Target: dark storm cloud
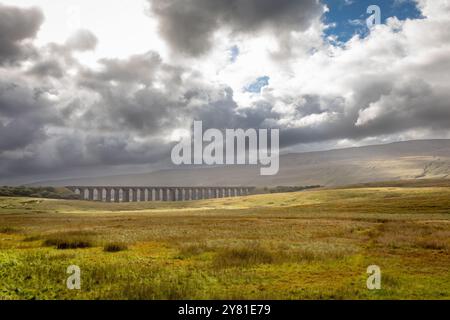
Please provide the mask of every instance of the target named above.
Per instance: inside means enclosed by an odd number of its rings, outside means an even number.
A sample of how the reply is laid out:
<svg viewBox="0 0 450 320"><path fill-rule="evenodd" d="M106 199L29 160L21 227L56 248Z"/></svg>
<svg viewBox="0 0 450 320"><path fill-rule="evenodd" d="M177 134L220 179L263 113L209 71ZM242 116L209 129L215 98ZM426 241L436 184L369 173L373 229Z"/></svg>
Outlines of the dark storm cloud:
<svg viewBox="0 0 450 320"><path fill-rule="evenodd" d="M111 174L115 166L148 164L164 161L170 165L170 151L173 144L168 138L175 129L186 128L195 120L202 120L204 128L280 128L280 141L282 148L298 144L375 137L419 129L448 131L450 127L450 91L444 80L438 82L450 60L444 55L418 63L412 73L409 65L392 73L383 63L382 72L353 68L352 64L335 71L338 90L331 95L315 90L300 93L278 88L272 83L246 106L238 105L231 89L227 84L207 79L194 70L165 62L157 52L133 55L123 59L105 58L98 61L100 68L92 69L77 61L75 52L96 49L97 37L87 30L79 31L62 44L51 43L36 49L26 41L35 35L40 23L38 9L16 9L0 6L0 109L0 178L42 173L65 174L73 169L111 168ZM152 10L159 20L161 31L167 41L177 50L194 55L202 54L210 48L214 32L223 27L237 33L277 32L283 40L286 31L305 29L324 10L316 1L226 0L154 0ZM17 61L28 56L26 69L5 62ZM334 66L336 60L323 60ZM383 60L374 53L374 61ZM365 65L356 59L355 65Z"/></svg>
<svg viewBox="0 0 450 320"><path fill-rule="evenodd" d="M28 56L33 53L33 47L24 41L35 37L44 19L44 17L40 9L34 8L24 9L7 6L0 4L0 64L15 62Z"/></svg>
<svg viewBox="0 0 450 320"><path fill-rule="evenodd" d="M434 88L428 83L422 79L414 79L407 79L394 83L389 93L381 96L376 102L372 103L366 108L359 110L357 126L374 134L381 134L387 132L398 132L406 129L417 128L450 129L450 123L448 120L450 117L450 93L446 90L442 88Z"/></svg>
<svg viewBox="0 0 450 320"><path fill-rule="evenodd" d="M44 139L46 135L44 128L46 124L53 123L57 123L58 119L54 110L51 109L51 102L44 97L46 90L43 88L29 88L25 84L9 83L0 81L0 152L20 149Z"/></svg>
<svg viewBox="0 0 450 320"><path fill-rule="evenodd" d="M177 111L180 107L179 102L152 88L147 88L139 90L133 93L126 92L121 88L109 88L101 92L99 101L95 104L85 113L80 121L85 121L85 124L90 123L92 127L105 130L110 130L115 129L133 131L136 135L143 136L160 133L163 130L168 130L180 123L177 120Z"/></svg>
<svg viewBox="0 0 450 320"><path fill-rule="evenodd" d="M154 164L166 159L170 152L172 145L159 140L140 142L136 142L133 135L122 132L108 134L91 132L87 133L76 129L70 133L55 134L39 144L30 145L24 153L2 153L0 164L0 179L11 179L28 175L51 174L66 174L74 170L80 172L94 168L99 168L113 174L115 166L128 165Z"/></svg>
<svg viewBox="0 0 450 320"><path fill-rule="evenodd" d="M218 29L225 27L236 33L253 33L265 30L270 30L278 33L293 30L303 30L309 27L312 21L323 13L323 6L317 0L306 0L302 1L296 0L248 0L244 1L240 0L149 0L152 12L158 18L160 31L162 35L174 49L195 56L206 52L212 45L212 36Z"/></svg>
<svg viewBox="0 0 450 320"><path fill-rule="evenodd" d="M185 69L165 64L155 52L150 52L145 54L132 56L127 59L104 59L100 61L102 68L98 72L85 68L79 77L79 85L95 93L100 98L82 115L83 123L104 131L120 129L126 131L130 131L139 136L169 133L174 129L185 126L187 120L202 120L206 128L227 128L240 127L245 128L260 127L265 120L277 115L271 111L271 106L262 101L257 107L238 110L238 106L233 97L233 90L227 86L210 85L207 80Z"/></svg>
<svg viewBox="0 0 450 320"><path fill-rule="evenodd" d="M130 130L141 136L157 133L171 128L179 124L181 119L177 120L181 110L185 105L185 99L183 95L185 83L180 80L183 69L172 67L163 63L159 55L153 52L149 52L144 54L131 56L127 59L103 59L99 61L102 66L101 70L95 71L85 68L80 75L78 81L80 86L96 94L100 98L82 115L82 120L86 123L91 123L92 127L108 130L115 129ZM159 89L157 84L161 85Z"/></svg>
<svg viewBox="0 0 450 320"><path fill-rule="evenodd" d="M63 77L64 73L64 69L62 65L59 61L55 59L55 60L46 59L44 60L36 62L36 63L32 66L28 72L30 75L34 75L40 77L51 76L49 77L59 78Z"/></svg>
<svg viewBox="0 0 450 320"><path fill-rule="evenodd" d="M13 119L12 121L5 123L0 122L0 150L3 151L12 150L16 150L25 147L31 143L43 138L45 134L42 129L40 123L29 117L25 117L18 119Z"/></svg>
<svg viewBox="0 0 450 320"><path fill-rule="evenodd" d="M140 144L132 141L133 137L125 135L119 136L113 137L97 137L95 136L89 137L85 146L87 154L93 159L95 164L112 165L135 164L146 164L158 162L163 159L167 161L167 155L170 153L171 145L160 141L148 142Z"/></svg>
<svg viewBox="0 0 450 320"><path fill-rule="evenodd" d="M225 85L213 85L197 74L164 63L156 53L150 52L125 59L105 59L101 61L103 68L95 71L84 67L77 78L78 88L97 98L90 102L79 97L58 108L45 97L50 89L25 85L26 81L20 85L4 82L0 88L0 115L2 120L0 128L0 147L4 153L1 157L0 175L6 177L27 174L66 172L74 168L111 167L122 165L138 165L164 161L168 164L172 144L166 138L174 129L182 127L194 120L202 120L205 128L280 128L282 148L302 143L320 142L339 139L357 139L399 132L410 129L437 127L449 130L449 94L444 90L434 89L423 80L412 80L407 77L388 77L389 81L374 77L355 85L354 101L350 102L341 96L301 95L292 97L296 102L290 121L296 121L311 117L327 116L324 121L291 125L286 115L274 110L274 101L265 97L246 108L239 107L233 96L233 90ZM367 110L379 104L383 111L357 126L358 120ZM48 134L47 127L60 128L70 128L70 130Z"/></svg>
<svg viewBox="0 0 450 320"><path fill-rule="evenodd" d="M233 90L227 86L219 89L219 94L211 95L207 92L197 91L198 92L189 91L189 100L194 99L198 96L209 95L215 98L205 100L204 104L195 107L187 110L186 116L190 116L194 120L202 120L204 129L215 128L222 130L232 128L242 128L242 129L270 127L268 120L274 120L279 119L279 114L273 111L273 107L269 104L263 101L258 102L254 107L248 108L239 108L233 97Z"/></svg>
<svg viewBox="0 0 450 320"><path fill-rule="evenodd" d="M152 52L145 53L147 54L133 55L126 59L102 59L98 61L102 68L100 71L93 71L86 68L83 72L81 81L86 85L101 86L109 81L115 81L123 83L134 83L151 84L157 74L164 66L158 53Z"/></svg>
<svg viewBox="0 0 450 320"><path fill-rule="evenodd" d="M171 144L165 140L172 129L185 121L181 110L186 107L183 84L180 78L183 69L164 64L156 53L150 53L132 56L127 59L104 59L99 62L104 66L97 72L79 65L71 59L71 48L53 44L46 47L37 58L32 68L21 74L19 69L10 70L10 78L0 82L0 175L3 179L30 174L66 172L74 168L91 168L95 166L107 167L126 164L147 164L157 162L170 155ZM59 85L65 83L75 87L71 98L51 100L48 96L59 96ZM75 77L59 72L61 66L81 67L79 75ZM58 78L57 83L47 78L50 74ZM160 82L162 87L158 89L153 86L154 81Z"/></svg>
<svg viewBox="0 0 450 320"><path fill-rule="evenodd" d="M64 44L50 43L40 48L39 49L39 53L35 55L28 61L32 64L27 70L26 74L34 76L36 81L41 81L47 77L50 77L60 79L64 77L67 70L73 67L80 68L80 64L74 56L74 53L87 51L95 49L98 41L95 35L88 30L81 29L72 34Z"/></svg>

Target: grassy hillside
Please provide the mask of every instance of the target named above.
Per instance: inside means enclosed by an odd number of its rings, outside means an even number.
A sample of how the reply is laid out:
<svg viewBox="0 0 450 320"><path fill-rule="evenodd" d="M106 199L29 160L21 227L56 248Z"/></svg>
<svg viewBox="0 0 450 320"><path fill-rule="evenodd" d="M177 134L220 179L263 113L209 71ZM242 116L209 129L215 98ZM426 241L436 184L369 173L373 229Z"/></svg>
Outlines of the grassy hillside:
<svg viewBox="0 0 450 320"><path fill-rule="evenodd" d="M184 202L110 203L6 197L0 197L0 299L79 299L83 298L122 299L228 299L232 298L253 299L376 299L387 298L450 299L450 187L372 187L325 189L295 193L258 195L246 197ZM382 291L369 291L366 287L366 267L375 264L381 267L382 273ZM73 264L80 266L82 273L82 290L68 290L65 285L67 267Z"/></svg>
<svg viewBox="0 0 450 320"><path fill-rule="evenodd" d="M216 186L227 185L244 185L261 187L321 185L330 187L369 182L375 182L392 180L421 179L448 179L450 175L450 139L442 140L423 140L399 142L388 144L313 152L284 154L280 156L280 169L277 175L269 176L261 176L259 165L205 166L187 166L148 173L128 174L116 176L94 177L54 181L43 181L35 185L51 185L56 186L79 185L127 185L131 186L156 185L169 185L173 186L182 185L197 186L212 185Z"/></svg>
<svg viewBox="0 0 450 320"><path fill-rule="evenodd" d="M0 196L13 197L30 197L39 198L62 199L77 199L80 197L69 190L63 187L40 187L18 186L13 187L11 186L2 186L0 189Z"/></svg>

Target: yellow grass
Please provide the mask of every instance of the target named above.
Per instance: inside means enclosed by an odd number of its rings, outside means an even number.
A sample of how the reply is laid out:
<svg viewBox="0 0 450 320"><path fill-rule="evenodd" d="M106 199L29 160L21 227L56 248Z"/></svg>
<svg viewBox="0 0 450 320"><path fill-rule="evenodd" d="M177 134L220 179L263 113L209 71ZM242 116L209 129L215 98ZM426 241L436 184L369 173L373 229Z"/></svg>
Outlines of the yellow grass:
<svg viewBox="0 0 450 320"><path fill-rule="evenodd" d="M124 204L23 198L0 198L0 299L236 299L410 299L450 299L450 187L360 187L353 188L328 189L282 194L258 195L246 197L173 203L153 202ZM380 266L382 273L382 290L371 291L366 288L366 268L373 264ZM68 290L65 284L67 266L75 264L82 270L82 290Z"/></svg>

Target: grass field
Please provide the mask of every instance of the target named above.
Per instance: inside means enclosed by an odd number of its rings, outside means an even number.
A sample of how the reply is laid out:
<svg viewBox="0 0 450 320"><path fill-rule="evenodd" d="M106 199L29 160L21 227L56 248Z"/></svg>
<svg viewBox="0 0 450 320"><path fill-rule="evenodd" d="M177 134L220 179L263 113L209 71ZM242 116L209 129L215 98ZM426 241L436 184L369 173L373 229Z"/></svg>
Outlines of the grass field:
<svg viewBox="0 0 450 320"><path fill-rule="evenodd" d="M113 204L79 201L0 197L0 299L450 299L450 186L421 186L412 188L401 185L397 187L356 186L352 188L326 189L292 193L173 203L154 202ZM382 289L371 291L366 286L368 265L378 265L382 272ZM68 265L78 265L81 269L81 290L68 290L66 285Z"/></svg>

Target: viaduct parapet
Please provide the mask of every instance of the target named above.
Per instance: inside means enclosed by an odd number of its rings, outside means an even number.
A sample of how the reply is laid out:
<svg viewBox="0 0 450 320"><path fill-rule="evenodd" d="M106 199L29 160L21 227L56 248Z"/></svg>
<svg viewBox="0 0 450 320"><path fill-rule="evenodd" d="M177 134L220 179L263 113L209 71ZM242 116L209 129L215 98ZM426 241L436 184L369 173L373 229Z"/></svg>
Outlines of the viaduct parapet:
<svg viewBox="0 0 450 320"><path fill-rule="evenodd" d="M84 200L108 202L133 202L156 201L184 201L230 197L245 196L253 193L256 187L132 187L90 186L67 186L66 188L75 193L80 195L80 199Z"/></svg>

